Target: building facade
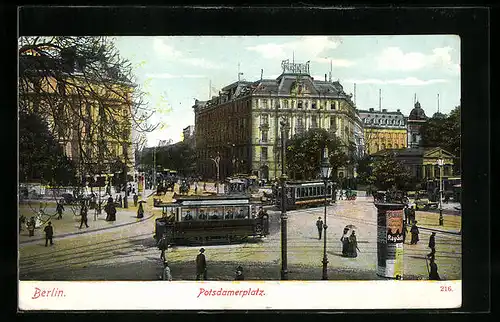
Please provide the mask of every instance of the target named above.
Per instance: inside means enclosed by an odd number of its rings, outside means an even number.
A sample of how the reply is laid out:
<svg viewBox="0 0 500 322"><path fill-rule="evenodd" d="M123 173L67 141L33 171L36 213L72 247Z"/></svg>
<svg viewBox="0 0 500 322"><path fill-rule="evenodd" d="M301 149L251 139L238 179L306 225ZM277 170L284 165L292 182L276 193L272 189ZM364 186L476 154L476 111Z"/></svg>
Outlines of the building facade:
<svg viewBox="0 0 500 322"><path fill-rule="evenodd" d="M91 82L85 78L75 61L69 64L65 61L61 63L62 58L52 58L40 57L35 54L27 54L19 57L21 80L19 86L19 99L20 109L37 113L47 121L49 129L62 147L66 155L76 163L79 175L86 176L100 174L112 174L112 169L118 160L126 164L130 172L135 168L135 150L132 144L132 95L135 85L121 75L112 77L104 73L100 82ZM59 77L54 77L49 73L43 74L38 66L44 66L44 72L53 68L52 72Z"/></svg>
<svg viewBox="0 0 500 322"><path fill-rule="evenodd" d="M395 112L384 109L377 111L372 108L368 110L359 110L359 115L362 121L364 132L364 140L365 152L371 155L385 149L399 149L407 147L407 124L404 116L399 109Z"/></svg>
<svg viewBox="0 0 500 322"><path fill-rule="evenodd" d="M194 137L195 131L194 125L189 125L183 129L183 140L187 140L193 137Z"/></svg>
<svg viewBox="0 0 500 322"><path fill-rule="evenodd" d="M413 108L408 117L407 122L407 134L408 132L407 138L408 142L407 144L409 148L420 148L421 138L420 129L422 125L426 123L428 119L418 100L417 100Z"/></svg>
<svg viewBox="0 0 500 322"><path fill-rule="evenodd" d="M219 166L220 179L235 173L246 173L264 179L275 179L281 175L281 130L280 121L285 120L287 124L286 130L288 138L313 128L323 128L336 134L346 146L350 143L361 144L362 140L359 136L361 121L357 114L350 95L346 94L338 81L316 80L309 75L309 62L305 64L291 63L287 60L282 62L282 73L277 79L263 79L252 82L238 81L221 89L219 96L203 102L197 100L194 105L196 142L199 163L198 170L202 176L214 178ZM338 169L344 172L348 169Z"/></svg>
<svg viewBox="0 0 500 322"><path fill-rule="evenodd" d="M442 176L445 178L453 176L453 167L455 158L456 157L449 152L439 147L427 148L418 148L407 148L395 150L392 150L396 159L402 162L414 178L423 181L430 179L435 179L439 178L440 170L438 163L439 158L443 160ZM388 151L379 151L372 156L377 157L385 155Z"/></svg>

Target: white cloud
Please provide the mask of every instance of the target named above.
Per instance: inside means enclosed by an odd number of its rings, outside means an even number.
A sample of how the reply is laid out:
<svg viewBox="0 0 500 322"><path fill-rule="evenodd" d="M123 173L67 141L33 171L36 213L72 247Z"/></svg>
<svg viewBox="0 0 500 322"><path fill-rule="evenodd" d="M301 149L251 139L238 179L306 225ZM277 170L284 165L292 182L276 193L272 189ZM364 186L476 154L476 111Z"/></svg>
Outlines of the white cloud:
<svg viewBox="0 0 500 322"><path fill-rule="evenodd" d="M357 64L353 61L345 59L334 59L328 58L324 57L326 58L317 58L312 61L314 61L320 63L325 63L330 64L334 67L349 67L354 65Z"/></svg>
<svg viewBox="0 0 500 322"><path fill-rule="evenodd" d="M335 49L340 45L341 41L335 37L323 36L302 36L296 40L287 42L282 44L270 43L247 47L247 50L256 52L267 59L291 59L294 54L297 61L304 61L317 59L321 53L328 49Z"/></svg>
<svg viewBox="0 0 500 322"><path fill-rule="evenodd" d="M167 73L149 73L145 75L147 78L160 79L165 79L184 78L203 78L207 77L203 75L198 75L194 74L190 75L191 74L183 75L175 75Z"/></svg>
<svg viewBox="0 0 500 322"><path fill-rule="evenodd" d="M349 79L344 81L347 83L365 84L382 85L390 85L415 86L421 86L439 83L444 83L448 81L444 79L436 79L424 80L418 79L414 77L406 77L408 78L400 79L383 80L379 79L363 79L357 80Z"/></svg>
<svg viewBox="0 0 500 322"><path fill-rule="evenodd" d="M182 53L181 52L176 50L171 46L165 43L163 39L161 38L155 37L153 43L153 48L156 53L164 58L174 58L181 57Z"/></svg>
<svg viewBox="0 0 500 322"><path fill-rule="evenodd" d="M219 69L223 67L219 64L217 64L209 61L204 58L196 58L188 57L182 52L177 50L172 46L165 42L165 39L161 37L155 37L153 43L153 49L160 57L165 58L175 58L177 62L183 63L194 66L209 69Z"/></svg>
<svg viewBox="0 0 500 322"><path fill-rule="evenodd" d="M450 69L452 71L457 71L457 64L452 61L452 58L450 53L453 49L449 47L434 48L431 54L426 54L418 52L411 52L405 53L398 47L390 47L383 50L375 59L379 69L387 70L406 71L415 71L426 67Z"/></svg>
<svg viewBox="0 0 500 322"><path fill-rule="evenodd" d="M180 60L185 63L193 66L200 67L208 69L221 69L222 65L215 63L209 61L203 58L185 58Z"/></svg>

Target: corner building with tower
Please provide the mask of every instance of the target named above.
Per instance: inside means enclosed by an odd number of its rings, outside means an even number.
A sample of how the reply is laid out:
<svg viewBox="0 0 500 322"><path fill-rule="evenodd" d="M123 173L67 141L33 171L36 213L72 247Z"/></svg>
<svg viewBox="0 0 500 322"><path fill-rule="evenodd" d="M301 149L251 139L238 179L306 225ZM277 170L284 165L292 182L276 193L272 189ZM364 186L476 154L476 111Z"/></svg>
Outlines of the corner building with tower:
<svg viewBox="0 0 500 322"><path fill-rule="evenodd" d="M355 144L358 152L364 151L362 130L363 125L352 100L352 95L345 93L341 84L330 79L316 80L309 74L309 64L291 63L286 60L281 63L282 74L275 79L262 79L252 82L239 80L221 89L219 95L206 101L196 100L193 107L195 115L195 135L198 158L197 170L202 177L215 178L217 170L215 161L218 157L220 179L239 173L253 175L260 179L272 180L281 176L281 154L280 121L284 118L287 123L287 139L313 128L322 128L334 133L340 138L344 145ZM350 168L339 168L339 172L348 177L354 176L354 166Z"/></svg>

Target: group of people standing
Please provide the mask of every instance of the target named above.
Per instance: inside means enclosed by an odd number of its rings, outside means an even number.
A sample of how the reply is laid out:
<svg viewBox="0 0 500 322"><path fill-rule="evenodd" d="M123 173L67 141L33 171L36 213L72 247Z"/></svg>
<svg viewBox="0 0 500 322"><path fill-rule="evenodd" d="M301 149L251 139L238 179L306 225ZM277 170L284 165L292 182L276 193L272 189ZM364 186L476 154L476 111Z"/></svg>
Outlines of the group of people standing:
<svg viewBox="0 0 500 322"><path fill-rule="evenodd" d="M357 237L354 230L348 227L344 227L343 234L340 240L342 244L342 256L345 257L356 258L358 253L359 249L357 242ZM322 238L322 234L323 230L327 228L323 221L321 217L318 217L318 220L316 222L316 226L318 231L319 239L320 241Z"/></svg>

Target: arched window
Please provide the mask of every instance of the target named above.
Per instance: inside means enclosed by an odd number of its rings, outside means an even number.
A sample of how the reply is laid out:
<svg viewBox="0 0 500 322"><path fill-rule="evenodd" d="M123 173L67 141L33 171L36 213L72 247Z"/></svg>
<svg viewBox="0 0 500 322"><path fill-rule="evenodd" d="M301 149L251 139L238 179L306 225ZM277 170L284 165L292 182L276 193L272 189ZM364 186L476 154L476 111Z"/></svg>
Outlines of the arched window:
<svg viewBox="0 0 500 322"><path fill-rule="evenodd" d="M379 147L378 143L375 143L374 146L374 152L378 152L379 151Z"/></svg>
<svg viewBox="0 0 500 322"><path fill-rule="evenodd" d="M392 149L392 144L388 144L387 148L390 149Z"/></svg>
<svg viewBox="0 0 500 322"><path fill-rule="evenodd" d="M395 144L395 149L398 149L399 147L399 145L397 144Z"/></svg>
<svg viewBox="0 0 500 322"><path fill-rule="evenodd" d="M382 143L381 146L381 150L385 150L386 147L385 144Z"/></svg>

